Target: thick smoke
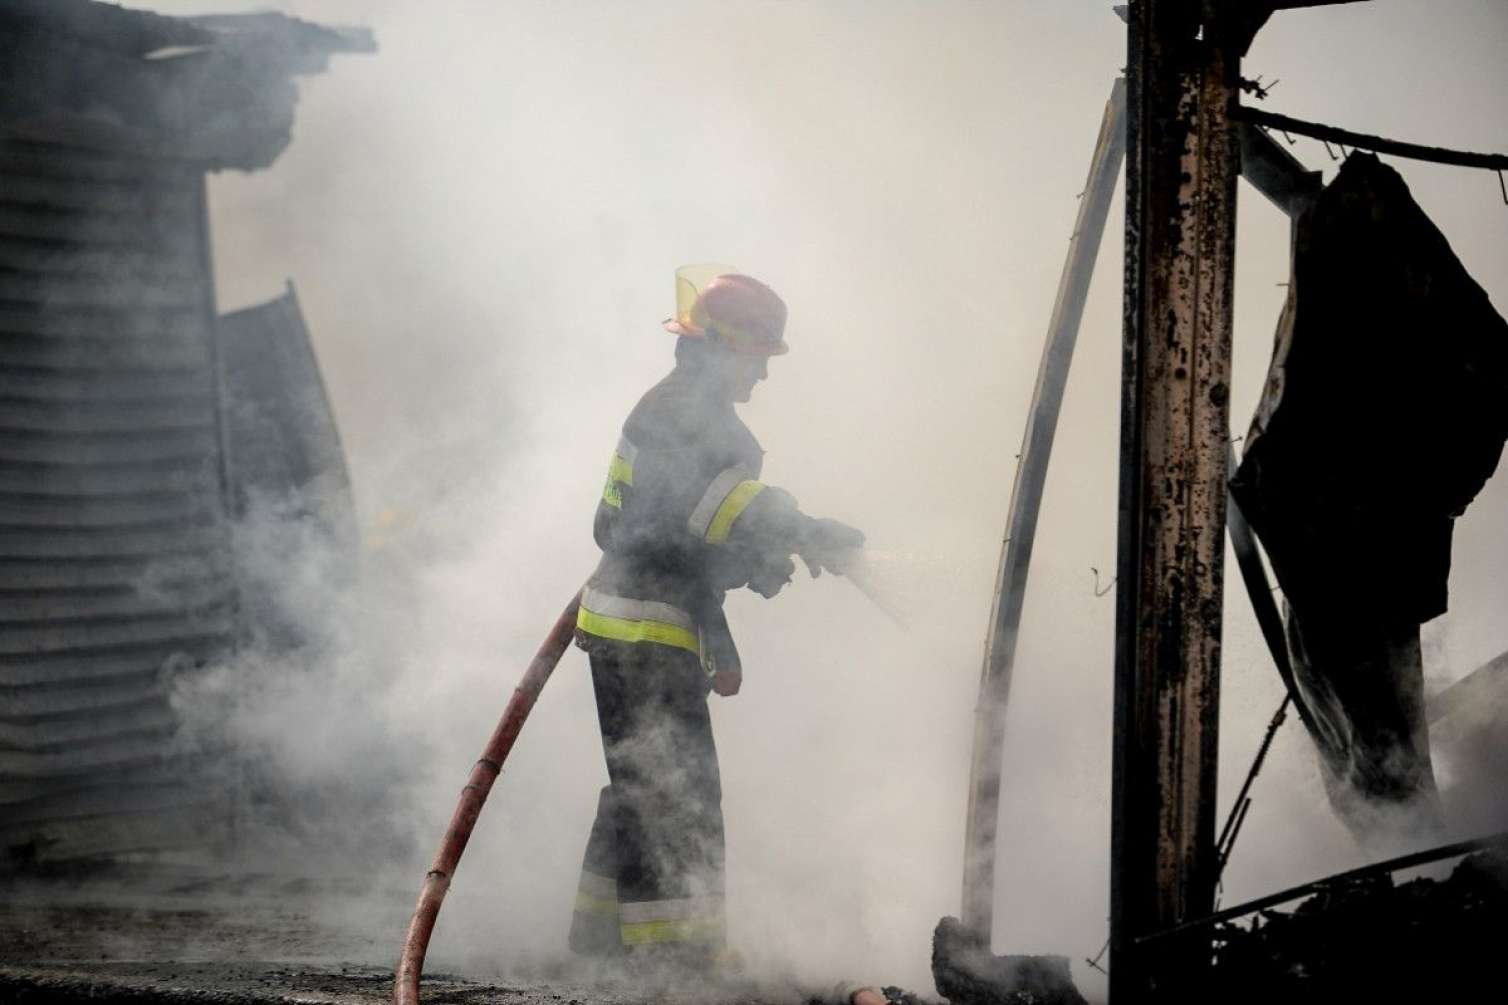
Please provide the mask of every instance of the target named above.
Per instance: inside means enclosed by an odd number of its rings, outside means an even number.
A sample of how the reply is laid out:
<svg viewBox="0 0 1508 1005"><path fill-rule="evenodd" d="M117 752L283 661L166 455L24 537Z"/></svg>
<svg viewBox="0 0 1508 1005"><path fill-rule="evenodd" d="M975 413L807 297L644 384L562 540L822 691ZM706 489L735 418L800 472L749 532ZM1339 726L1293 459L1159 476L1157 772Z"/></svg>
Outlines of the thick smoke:
<svg viewBox="0 0 1508 1005"><path fill-rule="evenodd" d="M930 929L958 904L972 703L1008 493L1052 297L1104 100L1124 58L1123 29L1105 5L932 3L364 3L306 0L287 9L311 20L372 26L382 49L306 82L293 146L269 172L213 177L210 192L222 310L269 297L294 275L342 427L367 540L361 589L341 596L277 520L254 525L318 648L232 668L249 696L233 726L302 787L344 792L351 819L326 813L318 826L354 829L400 901L350 916L397 939L462 780L537 643L596 561L589 521L620 423L639 394L670 367L671 270L689 261L729 261L772 284L790 304L792 349L741 412L769 451L765 475L814 511L862 526L906 605L910 630L901 632L841 579L799 580L773 602L738 594L727 607L748 668L743 695L713 702L725 791L731 938L758 972L827 981L847 976L927 988ZM1120 301L1117 199L1070 381L1036 549L1006 740L996 950L1092 955L1106 935L1113 596L1096 596L1114 565ZM1436 7L1380 2L1274 16L1246 65L1284 83L1273 101L1292 113L1469 149L1500 146L1503 10L1487 0ZM580 856L604 771L584 656L568 652L493 795L441 919L432 957L486 974L561 955ZM1226 903L1360 862L1360 854L1330 814L1307 740L1293 721L1279 735L1224 885ZM1429 672L1450 681L1504 648L1505 478L1500 474L1458 526L1452 610ZM1242 189L1233 425L1243 429L1256 400L1287 275L1287 220ZM1234 574L1227 597L1221 793L1235 792L1281 692ZM1508 271L1490 176L1402 164L1416 195L1500 305L1508 303ZM1428 67L1427 85L1374 72L1378 66ZM1294 148L1313 167L1331 167L1321 146ZM165 13L199 12L197 3L156 3Z"/></svg>

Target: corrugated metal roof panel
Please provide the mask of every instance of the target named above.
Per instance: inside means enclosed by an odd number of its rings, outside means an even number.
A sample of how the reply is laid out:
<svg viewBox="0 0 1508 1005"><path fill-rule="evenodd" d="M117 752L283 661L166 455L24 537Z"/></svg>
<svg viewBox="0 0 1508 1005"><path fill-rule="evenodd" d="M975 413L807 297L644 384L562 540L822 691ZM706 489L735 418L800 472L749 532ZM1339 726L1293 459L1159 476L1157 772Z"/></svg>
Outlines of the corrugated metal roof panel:
<svg viewBox="0 0 1508 1005"><path fill-rule="evenodd" d="M7 430L0 440L0 462L29 463L71 467L76 466L158 462L175 460L200 461L218 451L218 440L212 429L201 427L197 429L107 433L51 433Z"/></svg>
<svg viewBox="0 0 1508 1005"><path fill-rule="evenodd" d="M186 412L175 403L142 402L136 403L73 403L59 404L0 400L0 429L10 431L103 432L129 432L180 429L215 428L215 418L212 413Z"/></svg>
<svg viewBox="0 0 1508 1005"><path fill-rule="evenodd" d="M192 663L206 660L222 650L226 641L223 636L208 634L197 638L162 641L146 644L111 646L96 650L76 650L63 653L28 657L0 657L0 686L16 687L34 684L98 683L102 685L122 677L167 670L177 662Z"/></svg>
<svg viewBox="0 0 1508 1005"><path fill-rule="evenodd" d="M0 623L67 622L87 619L149 616L182 609L186 599L192 597L207 606L220 605L229 606L234 598L228 583L221 579L207 579L173 588L57 591L38 591L8 595L0 603Z"/></svg>
<svg viewBox="0 0 1508 1005"><path fill-rule="evenodd" d="M169 337L194 339L203 337L203 323L199 312L183 311L76 310L44 309L11 302L0 304L0 334L16 334L66 338L74 336L89 338L111 337L120 339ZM37 281L48 282L47 276L43 276Z"/></svg>
<svg viewBox="0 0 1508 1005"><path fill-rule="evenodd" d="M217 472L205 464L171 462L155 462L130 465L100 465L89 468L73 468L12 464L0 466L0 494L51 496L67 498L98 498L161 491L176 491L203 494L211 493L218 487Z"/></svg>
<svg viewBox="0 0 1508 1005"><path fill-rule="evenodd" d="M70 776L86 776L90 773L114 768L156 766L162 769L161 779L166 783L174 773L169 762L170 749L160 736L128 737L99 744L41 753L0 749L0 779L32 780L59 779ZM101 791L108 791L108 785L96 785Z"/></svg>
<svg viewBox="0 0 1508 1005"><path fill-rule="evenodd" d="M0 847L24 841L29 861L42 863L117 856L138 852L157 852L180 849L200 849L229 840L229 816L223 799L215 800L212 794L196 791L196 801L184 806L151 805L145 812L114 811L93 816L59 817L56 810L47 810L47 816L12 827L0 825ZM131 797L140 803L142 794L132 792ZM165 791L179 792L184 790L174 788Z"/></svg>
<svg viewBox="0 0 1508 1005"><path fill-rule="evenodd" d="M239 623L230 563L212 300L205 235L202 175L193 168L0 141L0 803L25 802L25 813L0 813L0 851L52 859L178 846L214 823L175 796L206 764L186 760L174 737L181 723L164 690L176 674L225 650ZM19 184L6 185L5 167L21 167Z"/></svg>
<svg viewBox="0 0 1508 1005"><path fill-rule="evenodd" d="M200 495L189 493L164 493L159 492L102 500L86 498L63 499L18 495L0 496L0 524L7 527L58 528L124 527L178 523L199 523L214 519L217 514Z"/></svg>
<svg viewBox="0 0 1508 1005"><path fill-rule="evenodd" d="M218 522L175 528L138 528L122 529L101 527L38 530L34 527L11 533L0 527L0 553L15 558L35 558L53 560L91 560L121 558L156 559L160 557L183 555L211 558L223 545L224 529Z"/></svg>
<svg viewBox="0 0 1508 1005"><path fill-rule="evenodd" d="M132 367L171 372L192 369L202 370L210 365L209 350L194 340L166 337L129 339L116 336L60 338L55 336L32 336L9 334L0 339L0 367L21 367L71 370Z"/></svg>
<svg viewBox="0 0 1508 1005"><path fill-rule="evenodd" d="M229 577L228 557L215 555L216 562L205 562L201 557L190 555L163 555L150 560L99 560L64 562L40 560L0 559L0 591L11 593L26 590L120 588L137 590L187 580Z"/></svg>
<svg viewBox="0 0 1508 1005"><path fill-rule="evenodd" d="M0 658L25 659L65 658L120 646L139 646L149 644L170 644L209 637L228 638L234 631L233 610L223 607L196 608L185 605L168 615L144 614L127 618L56 622L0 624Z"/></svg>
<svg viewBox="0 0 1508 1005"><path fill-rule="evenodd" d="M31 753L47 753L79 751L133 737L170 737L178 727L178 717L163 698L130 706L99 707L82 716L54 717L39 720L21 721L0 718L0 764L10 752Z"/></svg>
<svg viewBox="0 0 1508 1005"><path fill-rule="evenodd" d="M0 702L6 709L9 720L15 722L42 717L87 715L98 709L108 709L162 700L165 694L164 684L159 673L153 671L103 683L80 686L60 686L54 683L7 688L0 695Z"/></svg>

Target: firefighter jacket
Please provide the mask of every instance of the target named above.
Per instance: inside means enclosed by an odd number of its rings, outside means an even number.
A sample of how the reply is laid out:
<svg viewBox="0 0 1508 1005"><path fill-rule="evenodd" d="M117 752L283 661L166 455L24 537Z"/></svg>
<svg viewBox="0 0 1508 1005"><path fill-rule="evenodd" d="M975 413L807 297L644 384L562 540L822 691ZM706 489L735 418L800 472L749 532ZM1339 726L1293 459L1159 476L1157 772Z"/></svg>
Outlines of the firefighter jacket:
<svg viewBox="0 0 1508 1005"><path fill-rule="evenodd" d="M682 364L645 395L625 422L595 515L594 536L604 555L582 594L576 642L589 651L604 642L666 646L696 653L706 674L741 669L721 608L725 592L752 582L784 581L793 554L812 524L787 492L759 481L764 453L729 401L722 400L694 369Z"/></svg>

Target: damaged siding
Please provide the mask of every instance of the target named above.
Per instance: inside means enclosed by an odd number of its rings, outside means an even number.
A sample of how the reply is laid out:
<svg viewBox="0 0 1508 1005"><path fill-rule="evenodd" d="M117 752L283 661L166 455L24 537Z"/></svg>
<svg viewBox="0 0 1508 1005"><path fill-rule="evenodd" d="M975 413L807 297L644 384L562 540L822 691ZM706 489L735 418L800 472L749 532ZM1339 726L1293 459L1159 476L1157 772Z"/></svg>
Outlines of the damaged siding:
<svg viewBox="0 0 1508 1005"><path fill-rule="evenodd" d="M236 597L229 563L222 436L218 421L213 308L201 168L188 163L88 153L57 145L0 141L0 856L55 859L203 844L226 814L204 813L202 787L193 786L174 739L180 723L168 697L174 677L226 648L236 628Z"/></svg>
<svg viewBox="0 0 1508 1005"><path fill-rule="evenodd" d="M292 500L318 518L331 535L354 548L355 522L350 483L339 433L292 283L281 297L221 316L218 330L227 441L232 462L231 493L236 514L245 513L253 496Z"/></svg>
<svg viewBox="0 0 1508 1005"><path fill-rule="evenodd" d="M307 330L291 282L283 296L222 316L217 324L223 417L230 460L230 509L236 521L245 521L253 543L259 530L273 524L286 533L296 529L303 542L304 560L320 566L326 587L337 592L349 588L358 574L358 535L351 487L339 435ZM263 563L254 563L238 577L239 599L248 630L274 649L294 649L308 642L308 626L280 579ZM243 542L238 553L245 557L256 544Z"/></svg>

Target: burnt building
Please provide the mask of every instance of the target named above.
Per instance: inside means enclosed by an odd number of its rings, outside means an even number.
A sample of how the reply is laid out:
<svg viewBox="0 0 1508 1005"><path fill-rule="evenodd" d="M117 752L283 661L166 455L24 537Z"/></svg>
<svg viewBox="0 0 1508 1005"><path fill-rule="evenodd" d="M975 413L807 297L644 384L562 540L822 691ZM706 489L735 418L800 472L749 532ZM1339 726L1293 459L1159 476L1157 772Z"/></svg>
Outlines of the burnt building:
<svg viewBox="0 0 1508 1005"><path fill-rule="evenodd" d="M0 5L0 862L53 862L222 845L232 838L234 787L213 748L183 746L177 683L228 653L248 630L248 603L238 583L230 545L232 521L251 490L298 492L316 476L334 487L324 517L341 534L350 526L349 488L330 412L293 294L221 319L215 302L205 190L209 171L264 169L289 143L300 75L323 71L332 53L374 51L369 33L322 27L275 14L177 19L85 0L5 0Z"/></svg>

